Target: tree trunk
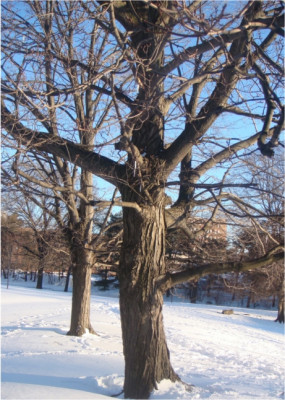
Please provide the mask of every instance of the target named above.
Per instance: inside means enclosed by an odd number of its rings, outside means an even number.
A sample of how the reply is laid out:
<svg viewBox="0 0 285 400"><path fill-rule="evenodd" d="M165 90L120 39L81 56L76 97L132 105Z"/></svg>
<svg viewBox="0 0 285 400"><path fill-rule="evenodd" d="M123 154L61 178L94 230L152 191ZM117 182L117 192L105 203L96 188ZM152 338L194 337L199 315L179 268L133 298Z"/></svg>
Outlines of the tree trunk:
<svg viewBox="0 0 285 400"><path fill-rule="evenodd" d="M142 206L142 212L126 207L123 212L124 228L124 234L121 254L119 275L120 285L120 302L123 344L125 360L125 375L124 392L125 398L142 399L147 399L156 387L156 383L164 379L179 380L171 365L164 331L162 314L163 298L163 293L156 288L156 278L165 272L164 254L165 250L165 231L164 210L162 204L158 205Z"/></svg>
<svg viewBox="0 0 285 400"><path fill-rule="evenodd" d="M248 296L247 303L246 307L249 308L250 308L251 300L251 295L252 297L251 291Z"/></svg>
<svg viewBox="0 0 285 400"><path fill-rule="evenodd" d="M192 303L196 303L197 299L198 289L198 281L197 281L190 284L189 293L190 302Z"/></svg>
<svg viewBox="0 0 285 400"><path fill-rule="evenodd" d="M87 332L95 334L90 321L90 308L91 286L91 281L92 265L90 262L90 251L85 249L84 247L76 247L72 249L73 271L73 284L72 299L71 322L70 329L67 335L76 336L81 336Z"/></svg>
<svg viewBox="0 0 285 400"><path fill-rule="evenodd" d="M278 295L278 313L277 318L275 321L275 322L284 323L284 288L284 280L280 291Z"/></svg>
<svg viewBox="0 0 285 400"><path fill-rule="evenodd" d="M36 236L37 246L37 248L39 255L38 263L39 261L38 268L37 283L36 288L38 289L42 289L45 263L45 258L47 254L47 245L44 237L38 234L38 232L35 232Z"/></svg>
<svg viewBox="0 0 285 400"><path fill-rule="evenodd" d="M69 283L70 277L72 270L72 266L69 266L67 273L65 285L64 292L68 292Z"/></svg>
<svg viewBox="0 0 285 400"><path fill-rule="evenodd" d="M38 269L37 285L36 286L37 289L42 289L43 280L43 276L44 268L45 267L41 266Z"/></svg>
<svg viewBox="0 0 285 400"><path fill-rule="evenodd" d="M274 293L272 300L272 302L271 306L274 307L275 307L276 297Z"/></svg>

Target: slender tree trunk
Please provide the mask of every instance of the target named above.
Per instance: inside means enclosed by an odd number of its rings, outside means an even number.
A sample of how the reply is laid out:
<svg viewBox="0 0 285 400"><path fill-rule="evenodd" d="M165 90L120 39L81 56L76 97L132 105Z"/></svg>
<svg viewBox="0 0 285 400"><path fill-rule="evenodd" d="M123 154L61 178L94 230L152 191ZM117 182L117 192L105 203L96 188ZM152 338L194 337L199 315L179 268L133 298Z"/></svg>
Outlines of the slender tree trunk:
<svg viewBox="0 0 285 400"><path fill-rule="evenodd" d="M196 303L197 299L198 289L198 282L199 281L195 282L190 286L190 302L192 303Z"/></svg>
<svg viewBox="0 0 285 400"><path fill-rule="evenodd" d="M7 275L7 283L6 288L8 289L9 288L9 284L10 270L8 266Z"/></svg>
<svg viewBox="0 0 285 400"><path fill-rule="evenodd" d="M76 247L72 249L73 271L72 269L73 277L72 306L71 317L71 322L70 329L67 335L76 336L81 336L87 332L95 334L90 321L90 309L91 287L91 282L92 264L90 261L90 251L82 247Z"/></svg>
<svg viewBox="0 0 285 400"><path fill-rule="evenodd" d="M43 278L44 268L45 267L41 266L38 269L37 285L36 286L37 289L42 289L43 282Z"/></svg>
<svg viewBox="0 0 285 400"><path fill-rule="evenodd" d="M36 288L38 289L42 289L43 281L44 270L45 262L45 257L47 254L47 246L44 237L43 237L36 232L37 249L39 254L39 264L38 268L37 281Z"/></svg>
<svg viewBox="0 0 285 400"><path fill-rule="evenodd" d="M249 308L250 308L251 300L252 295L251 292L250 292L247 299L247 303L246 307Z"/></svg>
<svg viewBox="0 0 285 400"><path fill-rule="evenodd" d="M72 270L72 266L69 266L67 273L66 279L64 292L68 292L69 283L70 277Z"/></svg>
<svg viewBox="0 0 285 400"><path fill-rule="evenodd" d="M142 207L142 212L132 209L124 209L123 215L124 225L124 236L121 254L119 278L120 282L120 304L123 342L125 361L125 375L124 392L125 398L142 399L147 399L152 391L156 388L156 383L164 379L179 380L171 365L164 331L162 314L163 298L163 293L156 289L156 278L165 272L164 254L165 250L165 232L164 209L161 203L160 205Z"/></svg>
<svg viewBox="0 0 285 400"><path fill-rule="evenodd" d="M274 293L272 300L272 302L271 306L274 307L275 307L276 297Z"/></svg>
<svg viewBox="0 0 285 400"><path fill-rule="evenodd" d="M284 295L284 282L283 280L282 286L278 295L278 313L277 318L275 321L280 323L284 323L284 318L285 314L284 309L284 300L285 302Z"/></svg>

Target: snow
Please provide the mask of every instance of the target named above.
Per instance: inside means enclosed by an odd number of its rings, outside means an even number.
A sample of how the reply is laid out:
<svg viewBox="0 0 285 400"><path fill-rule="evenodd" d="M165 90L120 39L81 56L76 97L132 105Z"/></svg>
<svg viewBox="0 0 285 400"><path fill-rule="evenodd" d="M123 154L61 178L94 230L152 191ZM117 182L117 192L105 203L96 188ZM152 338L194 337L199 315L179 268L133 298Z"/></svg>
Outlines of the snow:
<svg viewBox="0 0 285 400"><path fill-rule="evenodd" d="M117 292L97 292L92 294L91 307L91 316L92 324L98 335L92 335L87 332L82 338L65 336L69 328L71 307L71 292L64 293L61 286L39 290L32 287L32 282L11 281L8 290L3 280L1 293L2 309L2 366L1 399L58 399L108 399L122 391L124 376L124 364L118 299ZM228 400L279 399L284 398L284 326L274 322L276 311L235 308L233 315L223 315L222 311L226 306L219 306L172 302L164 305L164 321L172 365L183 381L193 386L191 392L182 384L164 380L158 384L158 389L152 393L151 399L197 399ZM122 393L116 398L124 398Z"/></svg>

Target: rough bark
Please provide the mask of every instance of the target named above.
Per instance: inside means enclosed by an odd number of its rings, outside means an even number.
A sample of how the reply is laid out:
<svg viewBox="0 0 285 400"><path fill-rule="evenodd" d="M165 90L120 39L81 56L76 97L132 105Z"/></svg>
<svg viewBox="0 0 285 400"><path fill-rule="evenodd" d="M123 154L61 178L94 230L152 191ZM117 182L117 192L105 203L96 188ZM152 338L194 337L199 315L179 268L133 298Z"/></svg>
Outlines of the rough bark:
<svg viewBox="0 0 285 400"><path fill-rule="evenodd" d="M72 303L71 322L69 331L66 335L77 336L81 336L87 332L95 334L90 321L90 306L92 265L90 261L90 252L83 248L73 248L72 254L73 268L73 280Z"/></svg>
<svg viewBox="0 0 285 400"><path fill-rule="evenodd" d="M141 212L130 208L125 208L123 213L124 227L124 233L120 264L120 303L123 341L125 361L125 374L124 393L126 398L146 399L156 387L156 383L164 379L179 380L171 365L164 331L162 314L163 296L162 292L156 288L155 282L157 277L165 272L164 254L165 250L165 227L164 212L161 193L158 200L159 204L142 206Z"/></svg>

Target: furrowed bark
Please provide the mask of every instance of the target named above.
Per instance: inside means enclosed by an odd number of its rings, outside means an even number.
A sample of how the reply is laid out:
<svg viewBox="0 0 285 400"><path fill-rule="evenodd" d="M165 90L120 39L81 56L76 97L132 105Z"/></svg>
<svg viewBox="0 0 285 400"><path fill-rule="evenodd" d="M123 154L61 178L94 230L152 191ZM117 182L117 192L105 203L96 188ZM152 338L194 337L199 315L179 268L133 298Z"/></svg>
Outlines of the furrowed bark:
<svg viewBox="0 0 285 400"><path fill-rule="evenodd" d="M162 313L163 293L155 287L154 283L159 275L165 272L164 254L165 250L165 231L164 208L161 199L159 204L144 206L140 213L135 209L125 208L123 213L124 229L124 234L121 254L119 280L120 278L120 302L122 329L125 363L125 375L124 392L126 398L146 399L155 388L157 383L164 379L175 381L179 379L177 375L172 368L164 331ZM127 195L126 200L134 200ZM158 197L163 198L163 191Z"/></svg>

